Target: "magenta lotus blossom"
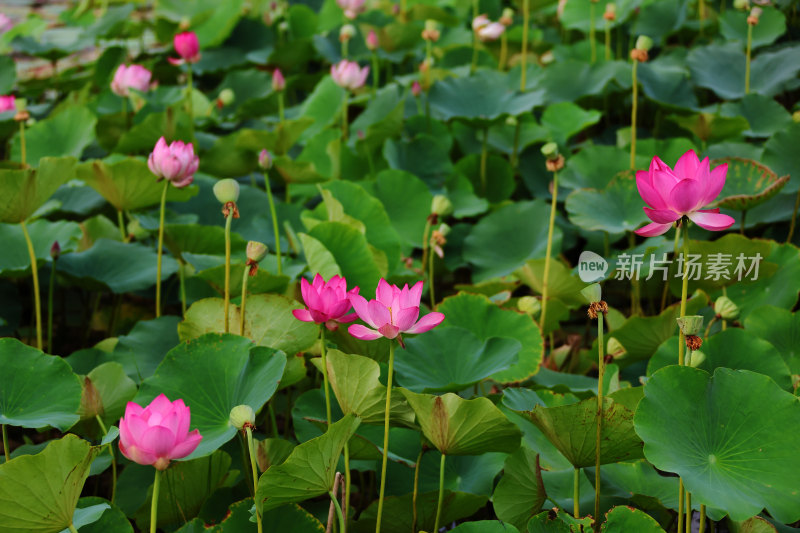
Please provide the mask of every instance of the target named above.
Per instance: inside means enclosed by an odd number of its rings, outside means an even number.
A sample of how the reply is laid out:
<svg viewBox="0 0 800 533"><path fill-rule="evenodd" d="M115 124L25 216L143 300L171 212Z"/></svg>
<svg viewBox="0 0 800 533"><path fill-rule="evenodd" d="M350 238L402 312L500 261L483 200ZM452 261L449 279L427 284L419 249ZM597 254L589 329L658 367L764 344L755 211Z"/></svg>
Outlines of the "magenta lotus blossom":
<svg viewBox="0 0 800 533"><path fill-rule="evenodd" d="M175 35L173 43L175 50L181 58L168 58L169 62L176 66L185 63L195 63L200 60L199 43L197 36L194 32L183 32Z"/></svg>
<svg viewBox="0 0 800 533"><path fill-rule="evenodd" d="M373 340L383 337L390 339L398 338L402 346L402 339L398 336L403 333L413 334L426 332L440 324L445 319L444 314L437 312L432 312L419 319L420 303L423 286L422 280L409 289L407 284L401 289L381 279L376 290L376 299L368 301L360 295L350 295L350 301L355 311L361 319L374 329L358 324L351 325L348 329L349 333L360 340Z"/></svg>
<svg viewBox="0 0 800 533"><path fill-rule="evenodd" d="M2 95L0 98L0 112L12 111L16 110L15 100L15 96L11 95Z"/></svg>
<svg viewBox="0 0 800 533"><path fill-rule="evenodd" d="M337 3L340 8L343 9L345 17L349 19L355 19L359 14L365 10L365 0L337 0Z"/></svg>
<svg viewBox="0 0 800 533"><path fill-rule="evenodd" d="M369 73L369 67L360 68L358 63L343 60L335 65L331 65L331 75L335 83L341 87L351 90L357 89L363 86Z"/></svg>
<svg viewBox="0 0 800 533"><path fill-rule="evenodd" d="M272 87L273 91L279 92L285 90L285 79L282 74L281 70L276 68L273 73L272 78Z"/></svg>
<svg viewBox="0 0 800 533"><path fill-rule="evenodd" d="M111 84L111 88L114 93L120 96L125 97L129 96L130 89L134 89L143 92L147 92L150 88L150 84L152 73L144 67L139 65L133 65L127 66L121 63L116 71Z"/></svg>
<svg viewBox="0 0 800 533"><path fill-rule="evenodd" d="M203 439L197 429L190 432L190 409L181 399L171 402L164 394L160 394L145 409L133 402L128 402L124 415L119 424L120 434L120 451L129 459L141 465L152 465L158 470L166 469L171 460L183 458L192 453Z"/></svg>
<svg viewBox="0 0 800 533"><path fill-rule="evenodd" d="M346 323L354 321L357 317L356 313L349 313L352 307L349 297L358 295L359 288L355 287L348 292L346 279L338 275L334 275L331 279L326 282L318 272L310 284L305 278L301 279L301 294L308 309L301 309L293 310L294 317L301 321L308 322L324 323L328 329L332 331L338 328L339 323Z"/></svg>
<svg viewBox="0 0 800 533"><path fill-rule="evenodd" d="M708 157L700 161L694 150L689 150L680 158L672 169L657 156L652 159L649 171L637 171L636 182L641 197L651 207L644 207L645 213L653 222L639 229L635 233L647 237L660 235L668 231L674 222L686 216L700 227L710 231L719 231L727 229L735 222L732 217L719 213L719 209L701 209L713 201L719 195L726 181L727 164L720 165L711 170Z"/></svg>
<svg viewBox="0 0 800 533"><path fill-rule="evenodd" d="M148 159L148 165L151 171L160 179L166 179L178 188L186 187L192 183L194 174L197 170L199 165L199 159L194 153L193 144L180 141L175 141L168 145L162 136L156 144Z"/></svg>

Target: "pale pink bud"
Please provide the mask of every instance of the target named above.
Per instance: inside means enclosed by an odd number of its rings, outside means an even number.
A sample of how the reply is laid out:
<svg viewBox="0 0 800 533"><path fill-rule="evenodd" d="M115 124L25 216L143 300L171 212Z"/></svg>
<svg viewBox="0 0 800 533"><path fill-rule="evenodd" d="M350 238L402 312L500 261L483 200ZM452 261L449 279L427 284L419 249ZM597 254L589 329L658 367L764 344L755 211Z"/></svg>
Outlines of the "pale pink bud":
<svg viewBox="0 0 800 533"><path fill-rule="evenodd" d="M415 80L412 84L411 89L412 95L415 97L419 97L422 91L421 86L418 80Z"/></svg>
<svg viewBox="0 0 800 533"><path fill-rule="evenodd" d="M343 9L345 17L349 19L355 19L359 14L365 10L365 0L337 0L337 3L340 8Z"/></svg>
<svg viewBox="0 0 800 533"><path fill-rule="evenodd" d="M276 68L273 73L272 78L272 87L273 91L279 92L284 90L286 85L284 76L283 76L281 70Z"/></svg>
<svg viewBox="0 0 800 533"><path fill-rule="evenodd" d="M502 35L506 28L506 26L498 22L491 22L477 29L477 35L479 39L483 42L489 41L493 41L497 39Z"/></svg>
<svg viewBox="0 0 800 533"><path fill-rule="evenodd" d="M369 50L374 51L378 49L379 43L377 35L374 30L370 30L367 36L366 41L366 45Z"/></svg>
<svg viewBox="0 0 800 533"><path fill-rule="evenodd" d="M199 166L199 159L194 153L193 144L180 141L174 141L168 146L164 137L160 137L148 159L148 168L160 179L168 179L175 187L180 188L190 185L193 181L193 177Z"/></svg>
<svg viewBox="0 0 800 533"><path fill-rule="evenodd" d="M123 97L127 97L130 93L130 89L134 89L141 92L147 92L150 88L150 84L152 73L144 67L139 65L133 65L127 66L121 63L116 71L111 84L111 90L116 94Z"/></svg>
<svg viewBox="0 0 800 533"><path fill-rule="evenodd" d="M266 171L272 167L272 157L269 151L263 148L259 154L258 161L259 166Z"/></svg>

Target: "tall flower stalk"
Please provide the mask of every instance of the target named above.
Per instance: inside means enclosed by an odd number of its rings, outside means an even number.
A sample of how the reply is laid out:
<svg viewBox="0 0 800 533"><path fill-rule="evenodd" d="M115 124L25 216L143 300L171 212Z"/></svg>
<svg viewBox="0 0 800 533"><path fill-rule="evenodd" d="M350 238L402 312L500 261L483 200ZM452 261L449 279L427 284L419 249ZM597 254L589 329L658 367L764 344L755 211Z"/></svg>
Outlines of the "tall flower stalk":
<svg viewBox="0 0 800 533"><path fill-rule="evenodd" d="M362 340L374 340L384 337L390 340L387 382L387 394L385 408L381 476L376 527L376 533L380 533L381 528L386 480L386 470L388 458L391 396L393 380L395 340L403 347L402 333L416 334L425 332L439 325L445 319L442 313L432 312L419 319L420 303L423 287L422 280L410 288L406 285L401 289L381 279L376 290L376 299L368 301L362 296L356 294L348 297L356 313L368 326L357 324L349 326L348 331L352 336Z"/></svg>
<svg viewBox="0 0 800 533"><path fill-rule="evenodd" d="M259 153L259 165L264 172L265 188L267 195L270 211L274 234L277 262L277 274L282 276L282 262L280 236L280 228L278 224L277 215L274 203L269 176L269 171L272 166L272 157L268 151L265 149Z"/></svg>
<svg viewBox="0 0 800 533"><path fill-rule="evenodd" d="M635 48L631 50L630 55L632 62L632 99L631 122L630 162L630 168L635 170L636 143L637 137L638 90L637 67L640 62L644 62L648 60L648 52L652 45L652 39L646 36L642 35L637 39Z"/></svg>
<svg viewBox="0 0 800 533"><path fill-rule="evenodd" d="M372 91L374 96L377 91L379 84L379 65L377 51L379 47L379 41L376 32L371 29L368 34L365 40L366 46L371 53L372 77Z"/></svg>
<svg viewBox="0 0 800 533"><path fill-rule="evenodd" d="M543 278L542 299L542 308L540 321L540 325L543 332L546 327L546 316L549 287L548 286L554 228L557 205L558 183L558 171L562 169L564 165L564 157L558 153L558 146L552 142L544 145L541 150L542 154L546 157L546 162L547 170L553 172L552 192L551 207L548 230L548 234Z"/></svg>
<svg viewBox="0 0 800 533"><path fill-rule="evenodd" d="M42 317L41 314L41 301L39 280L38 273L38 263L32 241L28 231L26 222L24 220L20 222L30 258L34 291L35 322L36 328L37 348L43 351Z"/></svg>
<svg viewBox="0 0 800 533"><path fill-rule="evenodd" d="M229 423L245 436L252 474L254 503L256 500L255 496L257 492L258 484L257 451L253 436L253 432L255 421L255 413L252 407L248 405L238 405L231 410L229 417ZM263 531L261 507L256 503L257 532L260 533Z"/></svg>
<svg viewBox="0 0 800 533"><path fill-rule="evenodd" d="M223 206L222 213L225 218L225 265L224 298L224 333L230 332L230 315L229 311L230 301L230 276L231 254L231 240L230 236L232 219L239 218L239 212L236 203L238 199L240 190L238 182L232 179L223 179L214 184L213 190L217 199Z"/></svg>
<svg viewBox="0 0 800 533"><path fill-rule="evenodd" d="M336 64L331 67L331 74L332 78L337 85L345 89L343 99L341 129L342 127L342 135L339 142L339 150L337 178L341 178L341 163L343 150L348 138L348 96L350 91L354 91L364 86L367 77L369 73L369 66L360 68L358 63L348 61L345 59Z"/></svg>
<svg viewBox="0 0 800 533"><path fill-rule="evenodd" d="M754 26L758 24L762 9L759 7L753 7L747 18L747 33L746 56L745 85L745 94L749 94L750 90L751 55L752 49L752 35Z"/></svg>
<svg viewBox="0 0 800 533"><path fill-rule="evenodd" d="M60 245L56 240L51 247L50 254L52 262L51 266L48 295L48 311L47 334L47 347L49 353L54 353L53 346L53 303L56 280L56 265L57 261L60 256Z"/></svg>
<svg viewBox="0 0 800 533"><path fill-rule="evenodd" d="M193 77L192 64L200 61L199 44L197 36L194 32L185 31L175 35L173 42L174 49L180 57L178 58L168 58L169 62L174 65L181 65L185 63L187 67L186 106L190 121L190 137L194 139L193 87Z"/></svg>
<svg viewBox="0 0 800 533"><path fill-rule="evenodd" d="M439 484L438 496L437 505L437 509L435 517L434 527L433 531L438 532L443 501L444 487L444 483L445 465L446 455L442 452L440 461Z"/></svg>
<svg viewBox="0 0 800 533"><path fill-rule="evenodd" d="M616 20L616 3L608 3L605 7L603 18L604 18L604 31L605 35L604 44L605 48L604 57L606 61L610 61L612 57L611 48L611 23Z"/></svg>
<svg viewBox="0 0 800 533"><path fill-rule="evenodd" d="M595 5L598 0L590 0L590 22L589 35L591 54L591 64L595 63L597 60L596 30L595 25Z"/></svg>
<svg viewBox="0 0 800 533"><path fill-rule="evenodd" d="M284 123L285 91L286 84L285 79L280 69L276 68L273 73L271 82L273 91L278 93L279 123L281 127Z"/></svg>
<svg viewBox="0 0 800 533"><path fill-rule="evenodd" d="M530 0L522 0L523 23L522 36L521 55L520 92L526 92L527 57L527 53L529 36L530 16Z"/></svg>
<svg viewBox="0 0 800 533"><path fill-rule="evenodd" d="M239 335L244 336L246 317L246 307L247 287L248 279L256 275L259 262L266 257L268 250L267 246L262 243L255 241L248 241L246 249L246 255L247 261L243 273L241 297L241 305L240 328Z"/></svg>

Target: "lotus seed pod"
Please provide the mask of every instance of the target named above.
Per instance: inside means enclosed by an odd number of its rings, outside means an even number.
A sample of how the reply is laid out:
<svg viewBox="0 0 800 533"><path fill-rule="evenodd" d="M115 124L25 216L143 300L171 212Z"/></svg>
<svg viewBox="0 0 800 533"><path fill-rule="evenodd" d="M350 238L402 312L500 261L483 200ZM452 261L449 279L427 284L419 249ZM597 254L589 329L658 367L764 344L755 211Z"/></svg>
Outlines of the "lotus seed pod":
<svg viewBox="0 0 800 533"><path fill-rule="evenodd" d="M541 310L541 305L540 300L532 296L523 296L518 300L517 305L518 309L524 313L530 316L534 316L538 314Z"/></svg>
<svg viewBox="0 0 800 533"><path fill-rule="evenodd" d="M554 142L549 142L542 146L541 151L542 155L544 155L547 159L552 160L557 159L559 154L558 145Z"/></svg>
<svg viewBox="0 0 800 533"><path fill-rule="evenodd" d="M702 364L706 358L705 354L699 350L691 352L688 358L687 365L695 368Z"/></svg>
<svg viewBox="0 0 800 533"><path fill-rule="evenodd" d="M606 353L615 359L620 359L625 357L628 353L626 349L616 337L610 337L607 342L606 349Z"/></svg>
<svg viewBox="0 0 800 533"><path fill-rule="evenodd" d="M721 296L715 301L714 308L714 313L724 320L736 320L739 315L739 308L731 299L725 296Z"/></svg>
<svg viewBox="0 0 800 533"><path fill-rule="evenodd" d="M503 11L501 16L499 22L505 26L509 26L513 24L514 16L514 11L511 7L506 7Z"/></svg>
<svg viewBox="0 0 800 533"><path fill-rule="evenodd" d="M229 105L233 103L235 99L235 94L233 90L229 88L226 88L219 92L218 100L225 106Z"/></svg>
<svg viewBox="0 0 800 533"><path fill-rule="evenodd" d="M260 242L254 241L248 241L246 249L246 255L248 262L252 261L257 263L264 259L268 252L268 247L264 244Z"/></svg>
<svg viewBox="0 0 800 533"><path fill-rule="evenodd" d="M744 10L750 9L749 8L749 0L734 0L733 5L735 9Z"/></svg>
<svg viewBox="0 0 800 533"><path fill-rule="evenodd" d="M602 290L600 284L594 283L587 286L581 290L581 293L587 301L589 303L598 302L602 300Z"/></svg>
<svg viewBox="0 0 800 533"><path fill-rule="evenodd" d="M452 203L446 196L442 195L435 195L433 199L431 209L431 213L440 216L445 216L449 214L453 211L453 207Z"/></svg>
<svg viewBox="0 0 800 533"><path fill-rule="evenodd" d="M235 180L227 178L229 179L223 179L217 182L213 187L213 191L218 201L224 205L231 202L235 203L238 199L239 195L239 184Z"/></svg>
<svg viewBox="0 0 800 533"><path fill-rule="evenodd" d="M677 318L676 320L682 333L686 336L695 335L693 336L699 335L702 329L704 318L699 315L693 315L691 316L686 316L681 318Z"/></svg>
<svg viewBox="0 0 800 533"><path fill-rule="evenodd" d="M635 47L637 50L641 50L647 52L652 48L653 44L653 40L648 36L644 35L640 35L637 39Z"/></svg>
<svg viewBox="0 0 800 533"><path fill-rule="evenodd" d="M451 227L447 224L445 223L441 223L437 231L441 234L442 237L446 237L451 231Z"/></svg>
<svg viewBox="0 0 800 533"><path fill-rule="evenodd" d="M339 41L347 41L351 39L355 35L356 31L354 26L350 24L346 24L341 27L339 37Z"/></svg>
<svg viewBox="0 0 800 533"><path fill-rule="evenodd" d="M273 162L272 157L269 151L263 148L259 154L258 161L260 168L267 170L271 168Z"/></svg>
<svg viewBox="0 0 800 533"><path fill-rule="evenodd" d="M505 119L505 124L508 126L516 127L518 124L518 119L514 116L510 115Z"/></svg>
<svg viewBox="0 0 800 533"><path fill-rule="evenodd" d="M616 11L617 7L615 3L607 3L605 7L605 12L613 14L616 14Z"/></svg>
<svg viewBox="0 0 800 533"><path fill-rule="evenodd" d="M229 417L229 423L238 430L242 430L246 425L253 426L255 421L255 411L248 405L238 405L231 410Z"/></svg>

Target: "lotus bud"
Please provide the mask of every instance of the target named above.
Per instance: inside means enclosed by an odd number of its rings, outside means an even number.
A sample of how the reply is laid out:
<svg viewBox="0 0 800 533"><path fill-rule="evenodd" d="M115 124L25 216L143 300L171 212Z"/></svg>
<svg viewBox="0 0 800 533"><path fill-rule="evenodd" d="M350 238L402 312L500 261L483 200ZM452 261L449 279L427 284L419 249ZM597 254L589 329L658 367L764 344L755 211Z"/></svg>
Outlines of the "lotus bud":
<svg viewBox="0 0 800 533"><path fill-rule="evenodd" d="M214 185L213 190L214 194L218 201L224 205L230 203L234 203L238 200L239 194L239 184L234 180L229 178L220 180Z"/></svg>
<svg viewBox="0 0 800 533"><path fill-rule="evenodd" d="M258 157L258 164L263 170L267 170L271 168L273 163L272 157L269 151L265 149L262 149Z"/></svg>
<svg viewBox="0 0 800 533"><path fill-rule="evenodd" d="M248 262L259 262L265 258L268 252L268 247L264 244L260 242L254 241L248 241L246 249L246 256Z"/></svg>
<svg viewBox="0 0 800 533"><path fill-rule="evenodd" d="M627 350L618 339L614 337L610 337L606 345L606 354L613 359L619 359L623 358L628 354Z"/></svg>
<svg viewBox="0 0 800 533"><path fill-rule="evenodd" d="M232 426L241 431L247 427L254 427L255 415L253 408L248 405L237 405L231 411L229 417L229 421Z"/></svg>
<svg viewBox="0 0 800 533"><path fill-rule="evenodd" d="M602 300L602 291L601 287L599 283L594 283L587 286L581 290L581 293L588 303L598 302Z"/></svg>
<svg viewBox="0 0 800 533"><path fill-rule="evenodd" d="M678 318L676 320L682 333L686 336L697 335L701 332L703 325L704 318L700 314Z"/></svg>
<svg viewBox="0 0 800 533"><path fill-rule="evenodd" d="M749 4L749 0L734 0L733 5L735 9L744 10L745 10L749 9L750 5Z"/></svg>
<svg viewBox="0 0 800 533"><path fill-rule="evenodd" d="M720 318L724 320L736 320L739 315L739 308L731 299L725 296L721 296L714 302L714 313Z"/></svg>
<svg viewBox="0 0 800 533"><path fill-rule="evenodd" d="M542 65L545 66L555 61L555 57L552 52L553 51L548 50L540 55L539 60Z"/></svg>
<svg viewBox="0 0 800 533"><path fill-rule="evenodd" d="M367 47L370 51L374 51L378 49L379 45L379 41L376 33L374 30L370 30L365 41Z"/></svg>
<svg viewBox="0 0 800 533"><path fill-rule="evenodd" d="M225 106L229 105L233 103L235 99L235 94L233 90L229 88L226 88L219 92L218 100L221 105Z"/></svg>
<svg viewBox="0 0 800 533"><path fill-rule="evenodd" d="M541 305L540 300L532 296L524 296L518 299L517 308L522 312L532 317L538 314L541 310Z"/></svg>
<svg viewBox="0 0 800 533"><path fill-rule="evenodd" d="M278 92L284 91L286 83L285 84L285 79L280 70L276 68L272 76L272 87L273 91Z"/></svg>
<svg viewBox="0 0 800 533"><path fill-rule="evenodd" d="M500 23L507 27L513 24L514 15L514 11L511 7L506 7L503 11L501 16L499 20Z"/></svg>
<svg viewBox="0 0 800 533"><path fill-rule="evenodd" d="M435 195L432 201L431 209L431 213L438 216L445 216L449 214L453 211L453 207L452 203L446 196L442 195Z"/></svg>
<svg viewBox="0 0 800 533"><path fill-rule="evenodd" d="M422 91L421 86L418 80L415 80L412 84L411 89L412 95L415 97L419 97ZM800 112L795 113L799 116L798 121L800 121Z"/></svg>
<svg viewBox="0 0 800 533"><path fill-rule="evenodd" d="M61 249L59 244L56 240L51 247L50 251L50 255L51 257L54 261L58 259L60 255Z"/></svg>
<svg viewBox="0 0 800 533"><path fill-rule="evenodd" d="M605 7L605 11L603 17L607 21L612 22L616 20L616 3L608 3Z"/></svg>
<svg viewBox="0 0 800 533"><path fill-rule="evenodd" d="M340 28L339 38L340 42L348 41L355 35L356 31L355 27L350 24L345 24Z"/></svg>
<svg viewBox="0 0 800 533"><path fill-rule="evenodd" d="M686 363L689 366L696 368L702 364L706 360L706 355L702 351L698 350L694 350L688 355Z"/></svg>

